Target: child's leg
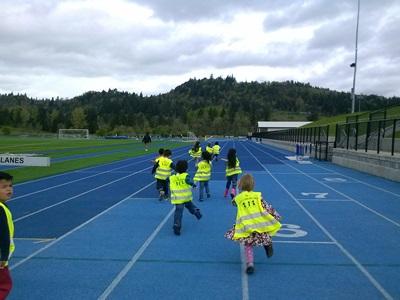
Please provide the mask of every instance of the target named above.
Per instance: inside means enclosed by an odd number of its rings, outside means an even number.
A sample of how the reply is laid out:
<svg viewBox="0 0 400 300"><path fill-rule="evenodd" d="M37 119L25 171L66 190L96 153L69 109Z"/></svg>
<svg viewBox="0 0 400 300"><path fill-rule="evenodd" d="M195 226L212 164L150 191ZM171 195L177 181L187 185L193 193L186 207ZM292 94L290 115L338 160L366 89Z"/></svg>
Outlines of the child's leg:
<svg viewBox="0 0 400 300"><path fill-rule="evenodd" d="M236 193L237 180L238 176L237 174L231 176L232 178L232 189L230 194L232 199L235 197Z"/></svg>
<svg viewBox="0 0 400 300"><path fill-rule="evenodd" d="M175 207L174 218L174 222L173 229L175 234L178 235L180 234L180 231L182 223L182 217L184 206L184 204L176 204Z"/></svg>
<svg viewBox="0 0 400 300"><path fill-rule="evenodd" d="M156 187L159 193L159 199L160 201L163 200L164 195L165 193L164 189L163 180L159 179L155 179L157 180L156 183Z"/></svg>
<svg viewBox="0 0 400 300"><path fill-rule="evenodd" d="M226 179L227 177L226 188L227 189L229 189L232 181L232 176L227 176Z"/></svg>
<svg viewBox="0 0 400 300"><path fill-rule="evenodd" d="M224 192L224 197L226 197L228 193L231 183L232 179L232 176L227 176L226 188Z"/></svg>
<svg viewBox="0 0 400 300"><path fill-rule="evenodd" d="M246 273L250 274L254 272L254 260L253 247L250 245L245 245L244 248L245 248L246 262L247 267L246 269Z"/></svg>
<svg viewBox="0 0 400 300"><path fill-rule="evenodd" d="M167 177L167 179L163 181L163 185L164 195L165 198L168 198L168 188L169 180Z"/></svg>
<svg viewBox="0 0 400 300"><path fill-rule="evenodd" d="M201 219L202 215L199 208L198 208L194 205L192 201L190 201L185 203L184 204L187 209L188 209L191 214L195 215L197 219Z"/></svg>
<svg viewBox="0 0 400 300"><path fill-rule="evenodd" d="M202 181L199 181L199 201L203 201L203 193L205 185L203 184L206 182Z"/></svg>
<svg viewBox="0 0 400 300"><path fill-rule="evenodd" d="M210 181L205 181L204 183L205 191L206 189L207 198L210 198L209 182Z"/></svg>
<svg viewBox="0 0 400 300"><path fill-rule="evenodd" d="M269 258L273 256L273 250L272 243L269 245L264 246L264 248L266 252L267 257Z"/></svg>
<svg viewBox="0 0 400 300"><path fill-rule="evenodd" d="M0 269L0 299L6 299L12 288L12 280L9 271L8 267L3 267L5 268Z"/></svg>

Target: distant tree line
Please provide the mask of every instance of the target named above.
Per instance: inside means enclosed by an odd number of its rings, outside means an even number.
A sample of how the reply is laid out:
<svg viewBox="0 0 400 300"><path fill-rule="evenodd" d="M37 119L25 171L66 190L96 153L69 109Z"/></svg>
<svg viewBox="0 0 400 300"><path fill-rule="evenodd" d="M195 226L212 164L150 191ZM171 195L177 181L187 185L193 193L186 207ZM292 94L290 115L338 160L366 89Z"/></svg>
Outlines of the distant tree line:
<svg viewBox="0 0 400 300"><path fill-rule="evenodd" d="M33 99L21 94L0 94L0 126L27 128L49 132L56 132L61 128L88 128L90 132L102 135L120 133L142 133L147 131L160 134L186 135L189 130L199 135L211 134L232 135L243 135L254 128L257 122L270 120L275 111L285 111L295 113L306 113L309 120L315 120L322 116L330 116L349 112L351 105L350 94L312 86L308 84L290 81L284 82L237 82L233 76L215 78L211 77L202 79L192 79L165 94L150 96L113 90L98 92L91 91L71 99ZM387 98L375 95L362 95L363 110L373 110L400 103L400 97Z"/></svg>

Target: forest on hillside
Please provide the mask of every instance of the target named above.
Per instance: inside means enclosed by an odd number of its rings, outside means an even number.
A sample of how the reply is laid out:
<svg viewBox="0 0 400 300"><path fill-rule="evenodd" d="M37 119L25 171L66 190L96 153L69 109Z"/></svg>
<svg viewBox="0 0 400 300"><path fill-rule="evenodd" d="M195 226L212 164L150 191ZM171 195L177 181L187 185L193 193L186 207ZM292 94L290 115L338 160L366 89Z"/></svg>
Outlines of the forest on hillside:
<svg viewBox="0 0 400 300"><path fill-rule="evenodd" d="M100 135L115 134L130 134L148 132L165 135L186 135L189 130L198 135L214 134L219 135L243 135L252 130L258 121L269 121L276 111L305 114L309 120L316 120L322 116L330 116L349 112L351 105L351 94L312 86L310 84L290 81L284 82L237 82L234 77L216 78L211 77L202 79L191 79L167 93L150 96L113 90L98 92L90 91L70 99L33 99L21 94L0 94L0 127L17 127L56 133L61 128L88 128L90 132ZM363 110L372 110L400 104L400 97L387 98L375 95L362 95Z"/></svg>

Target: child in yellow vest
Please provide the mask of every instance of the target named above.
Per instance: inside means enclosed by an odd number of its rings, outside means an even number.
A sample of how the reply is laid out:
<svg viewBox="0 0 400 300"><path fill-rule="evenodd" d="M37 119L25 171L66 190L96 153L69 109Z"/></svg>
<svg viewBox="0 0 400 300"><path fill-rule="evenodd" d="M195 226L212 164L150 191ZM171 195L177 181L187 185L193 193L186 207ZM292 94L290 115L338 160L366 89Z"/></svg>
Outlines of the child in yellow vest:
<svg viewBox="0 0 400 300"><path fill-rule="evenodd" d="M196 167L200 159L202 151L202 149L198 140L194 145L192 149L189 150L189 154L195 161Z"/></svg>
<svg viewBox="0 0 400 300"><path fill-rule="evenodd" d="M216 141L214 144L213 148L212 146L213 150L213 158L216 160L214 161L218 161L218 157L220 152L220 147L218 142Z"/></svg>
<svg viewBox="0 0 400 300"><path fill-rule="evenodd" d="M152 161L154 164L157 163L161 156L162 158L164 150L165 149L161 148L158 150L158 156L153 160Z"/></svg>
<svg viewBox="0 0 400 300"><path fill-rule="evenodd" d="M232 188L230 192L230 195L232 199L233 199L236 194L236 189L238 177L238 175L242 173L242 171L240 167L240 163L238 157L237 159L236 150L232 148L228 150L227 159L221 159L225 161L226 161L226 176L227 180L226 184L226 188L224 192L224 197L226 197L229 191L231 185L232 183Z"/></svg>
<svg viewBox="0 0 400 300"><path fill-rule="evenodd" d="M162 156L155 160L155 163L152 170L152 174L155 174L156 183L156 187L159 192L159 199L160 201L168 199L168 180L171 175L171 172L174 167L173 161L169 158L172 154L171 150L165 149Z"/></svg>
<svg viewBox="0 0 400 300"><path fill-rule="evenodd" d="M202 154L202 159L197 166L197 170L194 179L195 182L199 182L200 187L199 188L199 201L203 201L203 193L204 189L206 190L207 198L210 198L209 181L211 177L212 162L211 164L212 155L207 151L203 151Z"/></svg>
<svg viewBox="0 0 400 300"><path fill-rule="evenodd" d="M211 144L212 143L208 143L206 147L206 151L210 153L212 157L213 153L213 148Z"/></svg>
<svg viewBox="0 0 400 300"><path fill-rule="evenodd" d="M9 272L8 265L9 260L15 248L13 240L14 234L14 226L11 213L5 202L9 200L13 193L13 188L12 183L13 177L7 173L3 172L0 172L0 250L1 254L0 261L0 299L5 299L10 292L12 288L12 280Z"/></svg>
<svg viewBox="0 0 400 300"><path fill-rule="evenodd" d="M191 188L196 186L190 179L188 172L187 174L188 164L186 160L181 160L177 162L175 170L177 174L170 176L171 203L175 205L174 222L173 226L173 230L176 235L180 235L182 224L182 217L184 206L188 209L190 213L194 215L198 220L201 219L202 215L199 209L193 204L192 199L192 193Z"/></svg>
<svg viewBox="0 0 400 300"><path fill-rule="evenodd" d="M269 259L273 254L272 241L271 237L277 233L281 226L279 222L281 216L269 204L264 201L260 192L254 192L254 178L249 174L244 174L239 182L239 189L241 192L232 200L232 204L237 207L237 211L236 222L233 228L232 228L225 233L225 237L244 245L247 265L246 271L249 275L254 272L254 263L253 246L263 246Z"/></svg>

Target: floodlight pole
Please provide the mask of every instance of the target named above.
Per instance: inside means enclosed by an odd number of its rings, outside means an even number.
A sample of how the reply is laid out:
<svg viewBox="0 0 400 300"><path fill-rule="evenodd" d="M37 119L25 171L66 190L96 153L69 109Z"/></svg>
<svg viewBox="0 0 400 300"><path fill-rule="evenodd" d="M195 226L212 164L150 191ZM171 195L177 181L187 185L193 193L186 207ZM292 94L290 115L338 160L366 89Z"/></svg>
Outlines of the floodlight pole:
<svg viewBox="0 0 400 300"><path fill-rule="evenodd" d="M352 108L351 113L354 113L355 109L355 86L356 78L357 64L357 60L358 42L358 36L359 20L360 4L360 0L358 0L357 22L356 28L356 32L355 51L355 59L353 64L352 65L354 68L353 85L351 93L352 95Z"/></svg>

